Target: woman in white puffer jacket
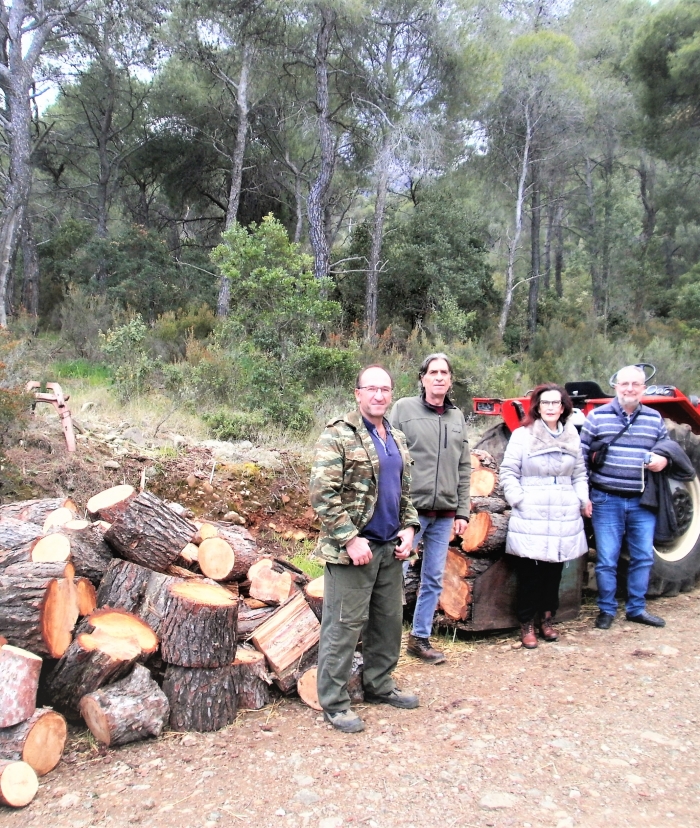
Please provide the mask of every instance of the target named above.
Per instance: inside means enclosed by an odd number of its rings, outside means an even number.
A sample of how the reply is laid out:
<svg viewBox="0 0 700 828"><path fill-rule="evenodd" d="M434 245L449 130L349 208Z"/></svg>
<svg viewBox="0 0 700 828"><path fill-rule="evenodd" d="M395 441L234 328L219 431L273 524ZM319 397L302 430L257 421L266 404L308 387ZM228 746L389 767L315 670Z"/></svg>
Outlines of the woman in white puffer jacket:
<svg viewBox="0 0 700 828"><path fill-rule="evenodd" d="M540 632L545 640L552 641L559 637L552 623L559 604L558 595L564 562L580 557L588 551L581 515L590 516L587 475L577 430L569 420L573 407L571 400L564 388L551 382L539 386L532 392L529 414L524 426L513 431L501 466L500 477L506 499L512 508L505 551L514 557L518 581L516 614L521 624L521 639L526 648L536 648L535 616L539 615Z"/></svg>

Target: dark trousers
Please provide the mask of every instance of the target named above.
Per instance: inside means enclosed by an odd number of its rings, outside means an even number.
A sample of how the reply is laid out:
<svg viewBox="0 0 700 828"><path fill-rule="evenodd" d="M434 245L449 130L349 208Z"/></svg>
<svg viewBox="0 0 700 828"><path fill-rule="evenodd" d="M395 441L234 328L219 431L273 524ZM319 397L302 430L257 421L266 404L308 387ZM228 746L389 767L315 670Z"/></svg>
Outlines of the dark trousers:
<svg viewBox="0 0 700 828"><path fill-rule="evenodd" d="M539 561L517 556L512 556L515 562L517 580L516 615L520 623L525 623L533 620L538 613L543 617L545 612L550 612L554 616L559 606L559 589L563 568L563 562L551 562Z"/></svg>
<svg viewBox="0 0 700 828"><path fill-rule="evenodd" d="M324 710L333 712L348 709L350 705L347 683L350 675L353 655L361 632L363 639L363 683L365 690L375 694L389 693L395 686L391 675L397 664L401 646L403 607L403 577L402 562L394 556L396 544L392 542L385 544L370 544L374 558L367 564L359 566L326 563L324 577L324 595L317 677L317 687L319 702Z"/></svg>

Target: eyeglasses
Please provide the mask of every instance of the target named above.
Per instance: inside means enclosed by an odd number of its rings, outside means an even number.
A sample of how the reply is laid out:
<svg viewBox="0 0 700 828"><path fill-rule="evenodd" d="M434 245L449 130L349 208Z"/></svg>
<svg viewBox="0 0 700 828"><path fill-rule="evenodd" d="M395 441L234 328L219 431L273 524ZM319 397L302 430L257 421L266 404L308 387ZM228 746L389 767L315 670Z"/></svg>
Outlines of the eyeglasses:
<svg viewBox="0 0 700 828"><path fill-rule="evenodd" d="M559 400L545 400L541 399L539 403L540 407L541 406L559 407L562 403L561 399Z"/></svg>
<svg viewBox="0 0 700 828"><path fill-rule="evenodd" d="M360 390L365 390L372 396L376 396L379 392L383 396L391 396L393 389L389 387L365 386L358 386L357 389Z"/></svg>
<svg viewBox="0 0 700 828"><path fill-rule="evenodd" d="M644 383L640 382L617 382L615 386L622 388L640 388L645 387Z"/></svg>

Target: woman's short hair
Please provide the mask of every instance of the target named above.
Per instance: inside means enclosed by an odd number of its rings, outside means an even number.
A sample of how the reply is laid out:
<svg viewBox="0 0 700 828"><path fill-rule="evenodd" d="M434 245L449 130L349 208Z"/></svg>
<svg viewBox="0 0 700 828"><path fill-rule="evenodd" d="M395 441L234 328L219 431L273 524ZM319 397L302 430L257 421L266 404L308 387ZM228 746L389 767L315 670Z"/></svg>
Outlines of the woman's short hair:
<svg viewBox="0 0 700 828"><path fill-rule="evenodd" d="M530 396L530 409L523 425L532 425L536 420L541 419L541 414L539 408L541 395L548 391L556 391L560 393L562 402L563 409L560 415L559 420L562 424L566 423L573 410L573 404L571 399L564 387L554 383L544 383L537 386L532 392Z"/></svg>

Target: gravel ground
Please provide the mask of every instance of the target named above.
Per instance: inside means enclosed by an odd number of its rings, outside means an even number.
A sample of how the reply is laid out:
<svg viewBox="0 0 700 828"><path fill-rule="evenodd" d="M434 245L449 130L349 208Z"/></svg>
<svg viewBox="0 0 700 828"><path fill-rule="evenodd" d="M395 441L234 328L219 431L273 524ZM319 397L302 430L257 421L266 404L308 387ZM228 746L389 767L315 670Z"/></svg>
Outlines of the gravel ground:
<svg viewBox="0 0 700 828"><path fill-rule="evenodd" d="M608 632L592 629L593 607L587 608L579 620L562 625L562 640L531 651L515 649L516 635L442 643L448 653L447 663L433 667L402 657L397 673L398 684L421 694L421 708L409 712L378 705L358 708L366 723L364 734L340 735L296 699L281 700L263 711L241 714L234 726L214 734L165 734L161 739L101 753L83 732L74 732L64 761L41 781L36 799L23 810L0 809L2 828L82 828L136 824L148 828L236 826L337 828L356 825L377 828L448 828L452 826L521 826L527 828L700 826L700 775L698 771L700 589L691 593L654 602L651 609L668 620L663 631L618 620Z"/></svg>

